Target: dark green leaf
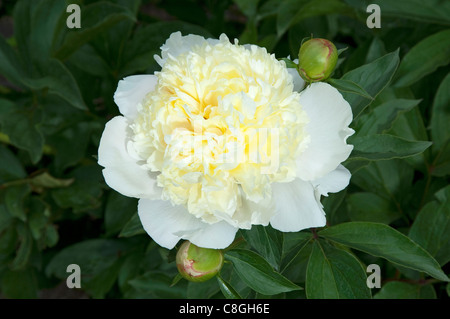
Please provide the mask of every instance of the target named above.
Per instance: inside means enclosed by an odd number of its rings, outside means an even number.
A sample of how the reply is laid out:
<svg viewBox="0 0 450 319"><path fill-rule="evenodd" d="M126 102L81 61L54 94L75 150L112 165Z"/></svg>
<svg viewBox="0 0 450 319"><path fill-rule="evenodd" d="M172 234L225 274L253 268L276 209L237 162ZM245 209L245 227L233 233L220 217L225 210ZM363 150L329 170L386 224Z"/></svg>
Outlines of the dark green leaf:
<svg viewBox="0 0 450 319"><path fill-rule="evenodd" d="M389 84L399 64L399 51L397 50L375 60L375 61L352 70L343 75L341 79L351 81L357 84L365 90L368 94L374 98ZM372 100L359 95L343 92L344 97L352 107L354 119L370 104Z"/></svg>
<svg viewBox="0 0 450 319"><path fill-rule="evenodd" d="M233 264L235 270L243 281L252 289L264 295L272 295L284 292L302 289L280 274L274 271L268 262L266 261L260 256L252 251L240 249L236 249L228 252L225 255L226 259L230 260Z"/></svg>
<svg viewBox="0 0 450 319"><path fill-rule="evenodd" d="M41 65L42 71L44 75L42 77L28 78L23 78L23 82L29 89L36 90L48 89L50 94L54 94L60 97L74 107L83 110L87 109L77 83L73 76L63 63L55 59L49 59Z"/></svg>
<svg viewBox="0 0 450 319"><path fill-rule="evenodd" d="M42 111L35 107L26 107L19 104L13 104L11 101L0 99L0 127L3 133L4 133L9 137L11 144L28 152L33 163L35 163L39 161L42 155L44 142L44 138L39 128L43 115Z"/></svg>
<svg viewBox="0 0 450 319"><path fill-rule="evenodd" d="M330 14L334 14L338 13L347 14L351 12L346 4L338 0L322 0L319 5L316 1L306 0L288 0L282 2L279 6L277 17L277 36L280 37L289 29L289 27L307 18Z"/></svg>
<svg viewBox="0 0 450 319"><path fill-rule="evenodd" d="M186 288L180 285L171 286L171 280L169 276L162 272L150 271L134 279L129 281L129 284L138 291L144 293L147 298L161 298L168 299L172 298L179 299L186 299Z"/></svg>
<svg viewBox="0 0 450 319"><path fill-rule="evenodd" d="M450 63L450 30L444 30L426 38L413 47L405 56L400 64L398 71L395 77L395 87L404 87L409 86L418 81L425 76L435 71L439 67Z"/></svg>
<svg viewBox="0 0 450 319"><path fill-rule="evenodd" d="M366 282L367 275L360 262L350 253L332 246L326 243L320 243L316 241L313 246L312 252L308 264L306 282L306 294L309 299L352 299L371 298L371 294Z"/></svg>
<svg viewBox="0 0 450 319"><path fill-rule="evenodd" d="M417 21L431 23L436 23L446 25L450 25L450 18L448 14L450 11L450 4L448 1L436 0L420 1L422 0L398 0L394 1L388 0L377 0L377 3L380 7L383 15L396 17L404 19L411 19Z"/></svg>
<svg viewBox="0 0 450 319"><path fill-rule="evenodd" d="M424 206L417 216L410 230L409 237L424 248L443 266L450 261L450 186L448 186L436 194L436 197L441 194L441 198L436 201L433 201Z"/></svg>
<svg viewBox="0 0 450 319"><path fill-rule="evenodd" d="M81 28L72 30L65 36L63 44L58 49L55 53L54 56L62 60L66 59L68 57L80 47L102 32L106 30L115 24L125 19L135 20L134 14L125 7L106 2L97 2L82 8L82 17Z"/></svg>
<svg viewBox="0 0 450 319"><path fill-rule="evenodd" d="M397 219L401 216L400 212L395 210L390 201L373 193L365 192L363 193L352 193L347 199L349 215L352 221L364 221L377 222L389 224Z"/></svg>
<svg viewBox="0 0 450 319"><path fill-rule="evenodd" d="M2 274L1 285L1 290L4 295L9 298L18 299L33 299L38 297L38 285L36 276L35 272L32 268L28 268L20 271L12 271L8 270Z"/></svg>
<svg viewBox="0 0 450 319"><path fill-rule="evenodd" d="M217 280L219 284L220 289L222 293L225 297L227 299L242 299L242 298L229 283L219 276L216 276Z"/></svg>
<svg viewBox="0 0 450 319"><path fill-rule="evenodd" d="M424 141L410 141L393 135L383 134L378 134L374 135L361 137L357 136L349 138L349 143L354 145L354 149L351 155L352 159L383 160L398 158L404 158L422 153L429 147L432 145L432 142Z"/></svg>
<svg viewBox="0 0 450 319"><path fill-rule="evenodd" d="M431 122L431 132L433 139L434 144L433 147L435 150L439 150L450 138L450 125L449 127L450 119L450 74L449 72L441 83L435 95L432 109Z"/></svg>
<svg viewBox="0 0 450 319"><path fill-rule="evenodd" d="M120 232L130 220L130 219L136 215L137 205L137 200L133 198L126 197L116 192L113 192L109 195L105 210L105 215L104 217L105 221L106 235L109 236Z"/></svg>
<svg viewBox="0 0 450 319"><path fill-rule="evenodd" d="M280 265L283 242L283 234L269 226L253 225L251 230L246 230L242 231L243 236L248 243L277 270L279 270Z"/></svg>
<svg viewBox="0 0 450 319"><path fill-rule="evenodd" d="M330 78L328 81L331 85L340 91L350 93L357 94L368 99L374 100L373 99L361 86L360 86L356 83L352 81L343 79L334 79Z"/></svg>
<svg viewBox="0 0 450 319"><path fill-rule="evenodd" d="M18 56L11 46L7 43L4 38L0 34L0 74L6 78L14 84L19 86L23 86L22 81L25 76L25 72L23 68L22 63Z"/></svg>
<svg viewBox="0 0 450 319"><path fill-rule="evenodd" d="M366 222L349 222L330 227L319 232L320 236L365 252L375 256L382 257L392 262L402 266L424 272L442 281L449 281L448 277L444 274L436 260L425 250L409 238L393 228L383 224Z"/></svg>
<svg viewBox="0 0 450 319"><path fill-rule="evenodd" d="M376 299L436 299L436 294L432 285L427 285L423 286L418 284L414 284L403 282L394 281L386 283L381 289L374 297Z"/></svg>
<svg viewBox="0 0 450 319"><path fill-rule="evenodd" d="M373 111L368 114L361 115L358 120L357 125L358 125L355 129L357 136L379 134L384 133L391 128L393 123L401 113L407 112L420 103L420 100L393 99L375 107Z"/></svg>
<svg viewBox="0 0 450 319"><path fill-rule="evenodd" d="M138 214L136 212L129 220L125 225L121 231L119 235L119 237L130 237L142 234L145 234L145 230L144 230Z"/></svg>
<svg viewBox="0 0 450 319"><path fill-rule="evenodd" d="M9 149L1 145L0 146L0 163L3 163L0 166L0 184L13 180L18 179L24 178L26 175L26 173L20 162Z"/></svg>

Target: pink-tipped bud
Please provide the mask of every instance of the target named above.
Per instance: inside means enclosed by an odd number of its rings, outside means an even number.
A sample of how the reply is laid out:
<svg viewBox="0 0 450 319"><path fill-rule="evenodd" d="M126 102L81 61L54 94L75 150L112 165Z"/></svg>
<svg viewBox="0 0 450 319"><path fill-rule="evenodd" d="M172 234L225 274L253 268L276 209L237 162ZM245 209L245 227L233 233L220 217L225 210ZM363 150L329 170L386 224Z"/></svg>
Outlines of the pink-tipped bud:
<svg viewBox="0 0 450 319"><path fill-rule="evenodd" d="M318 38L313 38L303 43L300 48L299 55L298 71L301 77L307 82L316 82L326 80L331 74L336 66L338 55L335 45L329 40Z"/></svg>
<svg viewBox="0 0 450 319"><path fill-rule="evenodd" d="M223 254L221 250L204 248L198 247L186 240L180 247L176 256L176 263L179 271L183 278L193 282L204 282L216 276L223 266L224 260Z"/></svg>

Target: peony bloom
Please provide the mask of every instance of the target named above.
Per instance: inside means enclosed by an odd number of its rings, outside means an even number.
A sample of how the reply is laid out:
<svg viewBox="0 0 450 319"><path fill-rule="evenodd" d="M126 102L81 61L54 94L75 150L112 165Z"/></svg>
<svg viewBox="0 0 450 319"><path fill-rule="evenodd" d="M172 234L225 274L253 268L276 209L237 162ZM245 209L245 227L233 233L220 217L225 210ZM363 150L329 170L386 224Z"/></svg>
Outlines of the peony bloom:
<svg viewBox="0 0 450 319"><path fill-rule="evenodd" d="M144 229L161 246L172 249L180 239L185 239L200 247L222 249L232 242L238 229L249 229L254 225L270 225L279 231L290 232L325 225L326 220L319 196L340 191L348 185L351 173L339 163L347 159L353 147L345 142L354 131L348 127L352 120L351 108L336 89L325 83L314 83L299 93L305 84L295 69L287 69L284 61L280 61L261 47L231 43L224 34L218 39L208 39L195 35L182 36L180 31L172 34L161 48L161 56L154 57L162 69L153 75L140 75L127 77L119 82L114 98L122 116L113 117L106 125L99 146L98 163L104 167L103 174L108 185L123 195L139 198L138 213Z"/></svg>

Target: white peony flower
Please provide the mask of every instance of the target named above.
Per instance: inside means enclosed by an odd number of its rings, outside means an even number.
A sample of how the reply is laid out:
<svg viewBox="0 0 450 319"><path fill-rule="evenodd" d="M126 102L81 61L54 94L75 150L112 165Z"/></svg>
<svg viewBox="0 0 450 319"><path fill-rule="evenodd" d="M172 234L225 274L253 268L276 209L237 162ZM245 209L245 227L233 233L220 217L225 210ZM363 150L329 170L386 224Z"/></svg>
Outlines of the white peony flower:
<svg viewBox="0 0 450 319"><path fill-rule="evenodd" d="M295 90L303 89L304 83L295 70L289 69L263 48L252 45L239 45L236 39L233 45L224 34L218 39L208 39L195 35L182 36L180 31L172 34L161 48L161 56L154 56L162 69L153 75L130 76L120 81L114 97L122 116L115 117L107 123L100 142L98 160L108 185L123 195L139 198L138 213L145 231L161 246L172 249L180 239L186 239L200 247L221 249L230 245L238 229L249 229L254 225L268 225L285 232L325 226L326 220L319 196L340 191L348 185L351 173L339 163L347 159L353 147L345 142L354 131L348 127L352 120L351 108L336 89L325 83L314 83L300 93Z"/></svg>

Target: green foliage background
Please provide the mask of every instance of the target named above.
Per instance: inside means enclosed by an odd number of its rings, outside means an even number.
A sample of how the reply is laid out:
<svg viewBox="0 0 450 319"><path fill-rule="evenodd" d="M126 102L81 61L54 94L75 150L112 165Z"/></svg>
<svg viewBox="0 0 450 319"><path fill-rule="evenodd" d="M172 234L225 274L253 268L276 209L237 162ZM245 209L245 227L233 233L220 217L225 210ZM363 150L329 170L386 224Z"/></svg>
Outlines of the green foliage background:
<svg viewBox="0 0 450 319"><path fill-rule="evenodd" d="M441 0L369 0L168 0L160 1L118 0L108 1L20 0L0 2L2 25L13 25L13 33L0 37L0 289L5 298L37 298L57 287L64 288L69 263L81 265L83 296L101 298L449 298L450 229L450 1ZM344 165L352 171L351 185L345 190L322 199L329 223L326 228L285 234L259 226L238 233L236 245L226 251L226 263L220 277L200 284L182 280L170 287L177 273L174 261L175 250L169 251L158 246L144 232L136 213L137 202L109 189L104 182L96 157L100 137L106 122L119 112L112 99L118 81L127 75L156 72L159 68L152 57L174 30L217 38L222 32L245 43L262 45L279 57L296 57L302 39L311 35L332 40L339 49L349 48L340 55L334 83L353 107L355 135L348 139L356 148ZM80 3L82 28L71 30L66 27L66 6L71 3ZM369 263L381 265L382 289L368 289L366 267ZM381 29L366 28L368 3L380 4L382 22Z"/></svg>

